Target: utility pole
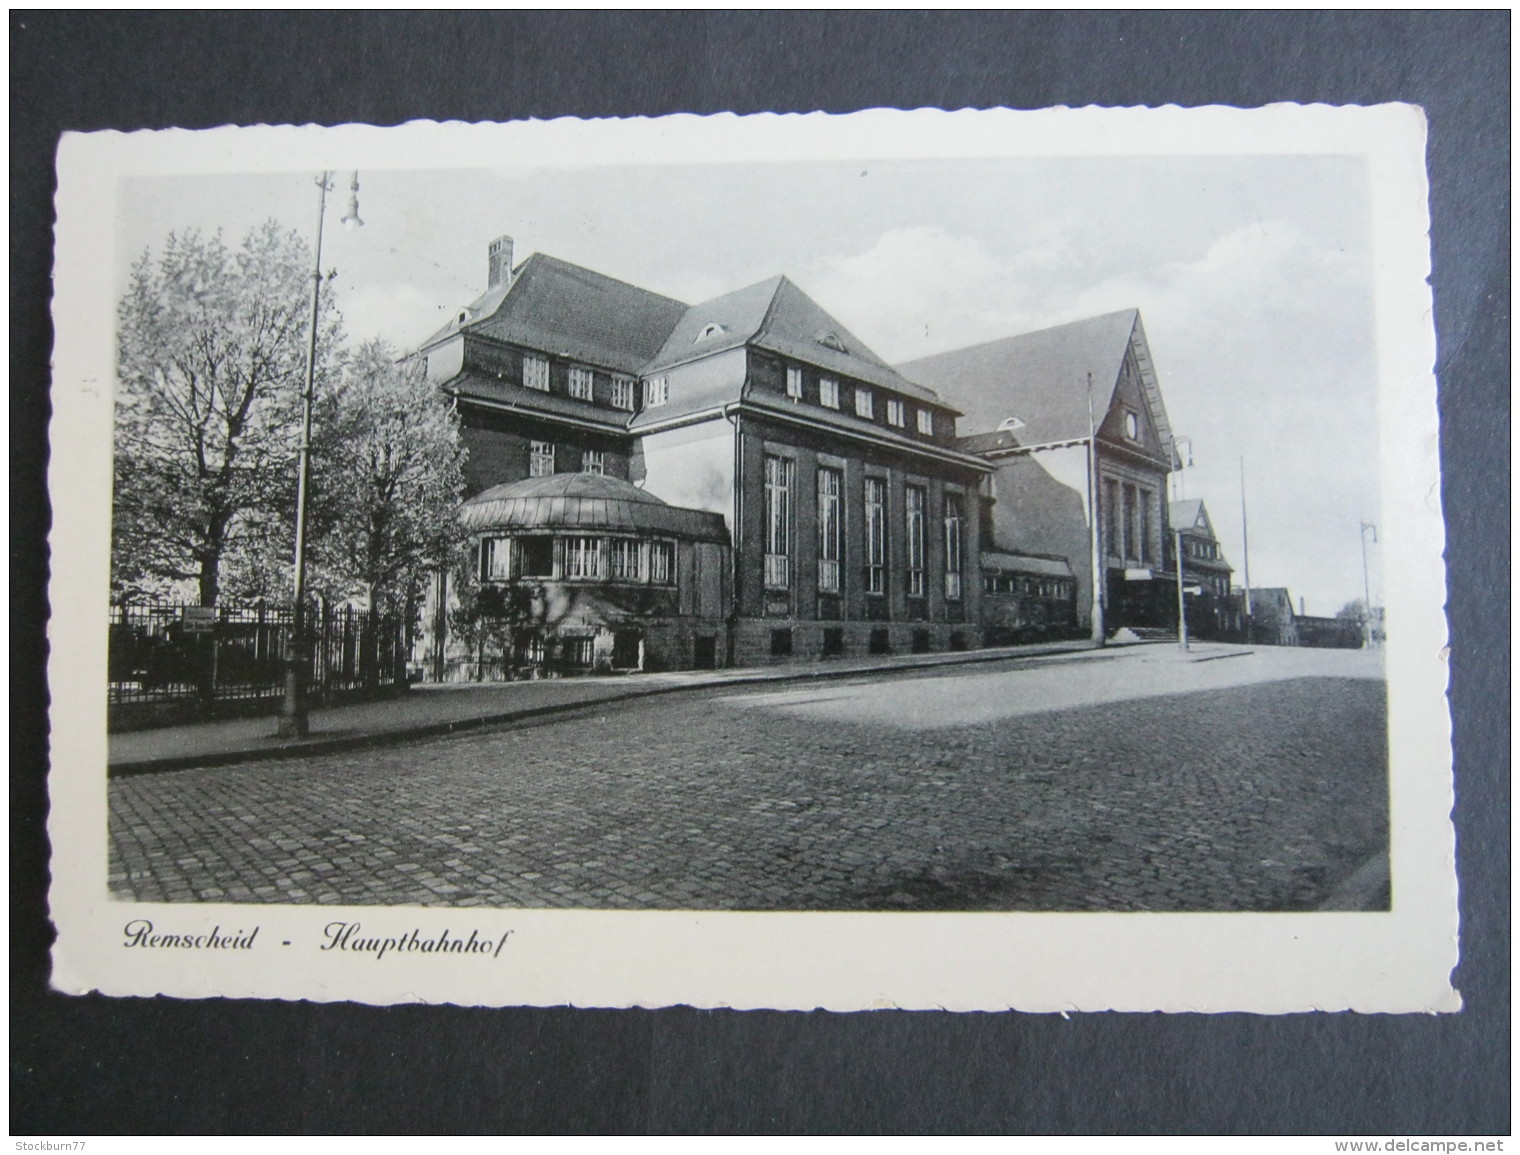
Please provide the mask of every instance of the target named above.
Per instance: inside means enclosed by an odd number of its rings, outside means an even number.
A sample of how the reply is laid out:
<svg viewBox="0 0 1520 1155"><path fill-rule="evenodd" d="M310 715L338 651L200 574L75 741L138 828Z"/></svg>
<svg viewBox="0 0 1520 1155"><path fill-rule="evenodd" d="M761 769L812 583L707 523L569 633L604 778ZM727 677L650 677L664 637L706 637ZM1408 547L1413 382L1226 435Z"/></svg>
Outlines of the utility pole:
<svg viewBox="0 0 1520 1155"><path fill-rule="evenodd" d="M1178 618L1178 635L1180 648L1184 653L1189 650L1186 618L1184 546L1181 526L1173 526ZM1193 444L1190 437L1175 437L1173 447L1173 459L1176 465L1175 471L1178 500L1183 500L1185 469L1192 465ZM1180 447L1185 443L1187 447L1187 457L1183 458Z"/></svg>
<svg viewBox="0 0 1520 1155"><path fill-rule="evenodd" d="M1376 524L1361 522L1360 527L1360 536L1364 585L1364 648L1371 648L1373 644L1373 624L1372 620L1373 610L1370 598L1370 586L1367 547L1367 531L1371 531L1374 545L1378 542Z"/></svg>
<svg viewBox="0 0 1520 1155"><path fill-rule="evenodd" d="M1244 612L1247 637L1246 641L1249 645L1253 640L1251 585L1249 565L1249 542L1245 479L1243 454L1239 459L1243 548L1244 592Z"/></svg>
<svg viewBox="0 0 1520 1155"><path fill-rule="evenodd" d="M293 564L293 599L291 627L286 646L284 695L277 730L279 737L305 737L309 728L307 696L312 650L305 619L305 563L314 381L320 316L321 270L326 198L331 188L331 173L325 170L318 180L319 204L311 295L311 321L306 355L301 434L298 452L296 516ZM340 222L348 229L362 227L357 205L358 181L356 172L352 180L349 212Z"/></svg>
<svg viewBox="0 0 1520 1155"><path fill-rule="evenodd" d="M1087 441L1088 486L1090 534L1090 563L1092 571L1091 592L1092 603L1091 618L1091 637L1096 645L1102 646L1106 641L1105 582L1102 535L1104 531L1100 515L1098 463L1096 453L1096 424L1094 411L1092 372L1087 373L1087 403L1089 423L1089 435Z"/></svg>
<svg viewBox="0 0 1520 1155"><path fill-rule="evenodd" d="M1179 619L1179 628L1178 633L1180 649L1184 652L1189 651L1189 645L1185 612L1186 608L1185 599L1182 531L1180 527L1175 527L1174 534L1177 563L1176 588L1177 592L1177 604Z"/></svg>

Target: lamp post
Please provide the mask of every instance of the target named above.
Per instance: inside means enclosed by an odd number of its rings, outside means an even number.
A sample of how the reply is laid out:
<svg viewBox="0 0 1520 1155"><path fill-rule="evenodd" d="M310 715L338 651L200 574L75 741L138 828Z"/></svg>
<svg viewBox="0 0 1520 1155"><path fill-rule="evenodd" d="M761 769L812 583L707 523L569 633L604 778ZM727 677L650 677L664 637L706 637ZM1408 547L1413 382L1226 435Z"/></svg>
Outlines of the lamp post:
<svg viewBox="0 0 1520 1155"><path fill-rule="evenodd" d="M1374 640L1373 636L1372 609L1370 598L1370 585L1367 552L1367 532L1371 530L1373 543L1378 543L1376 524L1361 522L1360 527L1360 535L1364 584L1364 648L1371 648Z"/></svg>
<svg viewBox="0 0 1520 1155"><path fill-rule="evenodd" d="M285 673L284 696L278 724L278 737L305 737L309 729L307 698L311 647L304 617L306 532L315 367L320 313L321 268L326 198L332 187L330 172L324 171L318 179L319 205L314 263L312 275L311 318L305 369L301 439L298 447L296 520L293 565L293 615L285 651ZM358 214L358 181L356 171L351 182L349 210L341 222L347 229L361 227L363 223Z"/></svg>
<svg viewBox="0 0 1520 1155"><path fill-rule="evenodd" d="M1181 526L1173 526L1176 569L1176 584L1178 623L1178 636L1180 649L1186 653L1189 649L1187 630L1184 578L1184 548ZM1182 500L1184 470L1192 465L1193 444L1190 437L1174 437L1174 460L1176 464L1176 487L1178 500ZM1185 444L1188 450L1184 460L1181 448Z"/></svg>

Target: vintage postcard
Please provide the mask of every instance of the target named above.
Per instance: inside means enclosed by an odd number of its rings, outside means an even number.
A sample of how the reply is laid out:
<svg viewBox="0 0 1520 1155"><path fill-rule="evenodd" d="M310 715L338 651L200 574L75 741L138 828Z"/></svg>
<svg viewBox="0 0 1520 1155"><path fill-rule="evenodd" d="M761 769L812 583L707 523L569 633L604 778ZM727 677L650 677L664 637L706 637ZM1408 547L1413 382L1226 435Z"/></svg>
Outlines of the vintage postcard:
<svg viewBox="0 0 1520 1155"><path fill-rule="evenodd" d="M1062 109L165 131L67 136L59 152L52 444L51 812L54 987L72 993L522 1005L1073 1010L1453 1012L1458 950L1424 119L1412 106Z"/></svg>

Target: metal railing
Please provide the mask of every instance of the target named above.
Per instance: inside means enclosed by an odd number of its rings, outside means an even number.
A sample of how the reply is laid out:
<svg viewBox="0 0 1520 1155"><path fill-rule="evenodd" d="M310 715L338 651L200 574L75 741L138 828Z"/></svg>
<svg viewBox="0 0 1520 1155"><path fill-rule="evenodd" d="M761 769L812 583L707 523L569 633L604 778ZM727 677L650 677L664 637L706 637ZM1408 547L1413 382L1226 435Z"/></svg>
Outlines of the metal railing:
<svg viewBox="0 0 1520 1155"><path fill-rule="evenodd" d="M225 604L210 608L167 600L113 605L110 610L108 676L110 704L194 699L204 703L278 697L283 693L283 659L292 620L290 607ZM310 686L315 696L382 686L405 680L405 650L402 624L394 617L345 607L311 606L307 611L313 658Z"/></svg>

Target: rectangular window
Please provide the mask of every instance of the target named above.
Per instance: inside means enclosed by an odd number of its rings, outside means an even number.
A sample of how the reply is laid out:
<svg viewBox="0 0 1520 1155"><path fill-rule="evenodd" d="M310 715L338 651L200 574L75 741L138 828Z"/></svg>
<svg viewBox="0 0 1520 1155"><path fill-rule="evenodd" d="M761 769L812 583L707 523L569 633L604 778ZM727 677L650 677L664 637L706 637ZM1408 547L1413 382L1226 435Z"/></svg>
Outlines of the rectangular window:
<svg viewBox="0 0 1520 1155"><path fill-rule="evenodd" d="M836 409L840 408L839 385L836 379L828 377L819 378L820 404L826 407Z"/></svg>
<svg viewBox="0 0 1520 1155"><path fill-rule="evenodd" d="M642 579L642 545L636 540L616 538L609 541L609 577L615 580L630 581L638 581Z"/></svg>
<svg viewBox="0 0 1520 1155"><path fill-rule="evenodd" d="M1103 487L1102 515L1106 554L1113 557L1119 557L1119 485L1114 479L1104 479Z"/></svg>
<svg viewBox="0 0 1520 1155"><path fill-rule="evenodd" d="M933 415L931 411L924 409L918 409L916 415L917 429L920 434L932 436L934 432Z"/></svg>
<svg viewBox="0 0 1520 1155"><path fill-rule="evenodd" d="M650 542L648 547L649 569L649 579L652 583L669 584L675 581L674 543L663 541Z"/></svg>
<svg viewBox="0 0 1520 1155"><path fill-rule="evenodd" d="M593 371L589 368L578 366L572 366L569 371L568 388L571 397L589 401L593 399Z"/></svg>
<svg viewBox="0 0 1520 1155"><path fill-rule="evenodd" d="M944 522L945 576L945 595L947 599L959 599L962 595L962 568L963 509L960 494L946 493L945 498Z"/></svg>
<svg viewBox="0 0 1520 1155"><path fill-rule="evenodd" d="M888 424L897 427L903 427L905 423L905 405L901 400L889 399L886 403L886 413Z"/></svg>
<svg viewBox="0 0 1520 1155"><path fill-rule="evenodd" d="M874 419L874 401L873 394L867 389L857 387L854 394L855 410L857 416L867 419Z"/></svg>
<svg viewBox="0 0 1520 1155"><path fill-rule="evenodd" d="M1123 500L1122 519L1123 541L1123 557L1127 560L1136 558L1138 554L1135 529L1136 515L1136 490L1134 486L1125 484L1122 493Z"/></svg>
<svg viewBox="0 0 1520 1155"><path fill-rule="evenodd" d="M668 378L664 376L647 379L645 385L645 408L652 408L665 405L668 400Z"/></svg>
<svg viewBox="0 0 1520 1155"><path fill-rule="evenodd" d="M768 456L764 460L765 474L765 524L766 540L764 564L764 582L767 589L787 589L790 585L789 559L791 543L791 499L794 462L784 458Z"/></svg>
<svg viewBox="0 0 1520 1155"><path fill-rule="evenodd" d="M582 467L582 473L605 475L605 455L603 451L586 450L583 452Z"/></svg>
<svg viewBox="0 0 1520 1155"><path fill-rule="evenodd" d="M886 562L886 483L880 478L866 478L865 483L865 513L864 522L866 538L866 593L883 594L885 590Z"/></svg>
<svg viewBox="0 0 1520 1155"><path fill-rule="evenodd" d="M569 537L564 540L565 559L564 574L567 579L593 579L602 577L605 569L603 560L604 546L604 539L588 537Z"/></svg>
<svg viewBox="0 0 1520 1155"><path fill-rule="evenodd" d="M534 441L530 443L530 466L529 477L549 476L555 473L555 445L549 442Z"/></svg>
<svg viewBox="0 0 1520 1155"><path fill-rule="evenodd" d="M803 372L801 368L789 367L786 371L786 395L795 400L800 400L803 395Z"/></svg>
<svg viewBox="0 0 1520 1155"><path fill-rule="evenodd" d="M925 593L925 534L924 517L925 495L923 488L908 485L905 490L906 532L908 572L908 596L913 597L923 597Z"/></svg>
<svg viewBox="0 0 1520 1155"><path fill-rule="evenodd" d="M818 534L818 589L824 592L837 593L840 589L840 570L842 543L842 527L841 506L842 476L839 470L821 467L818 472L817 512Z"/></svg>
<svg viewBox="0 0 1520 1155"><path fill-rule="evenodd" d="M611 403L615 408L631 412L634 408L634 382L632 378L620 375L613 375L611 387Z"/></svg>
<svg viewBox="0 0 1520 1155"><path fill-rule="evenodd" d="M549 362L543 358L526 354L523 359L523 386L543 392L548 392L550 388L549 379Z"/></svg>
<svg viewBox="0 0 1520 1155"><path fill-rule="evenodd" d="M547 578L553 576L554 550L554 538L545 536L521 537L517 541L517 569L519 577L538 577Z"/></svg>
<svg viewBox="0 0 1520 1155"><path fill-rule="evenodd" d="M1148 563L1151 559L1151 493L1143 489L1139 491L1140 519L1139 556L1142 563Z"/></svg>
<svg viewBox="0 0 1520 1155"><path fill-rule="evenodd" d="M511 576L510 555L511 543L509 539L492 539L488 538L481 541L481 562L480 575L482 580L495 581L509 580Z"/></svg>

